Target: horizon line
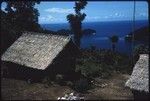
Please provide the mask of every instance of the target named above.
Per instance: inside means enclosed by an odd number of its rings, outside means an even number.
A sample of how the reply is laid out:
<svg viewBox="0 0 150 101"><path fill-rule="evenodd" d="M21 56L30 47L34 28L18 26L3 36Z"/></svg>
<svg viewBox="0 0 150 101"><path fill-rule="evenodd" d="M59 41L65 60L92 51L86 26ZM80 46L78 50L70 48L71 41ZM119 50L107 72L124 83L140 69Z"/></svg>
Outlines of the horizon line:
<svg viewBox="0 0 150 101"><path fill-rule="evenodd" d="M132 20L116 20L114 21L87 21L89 22L85 21L87 22L81 22L84 23L89 23L102 22L119 22L123 21L121 22L126 21L134 21ZM67 22L58 22L54 23L39 23L40 25L45 24L70 24ZM148 19L142 19L140 20L134 20L137 21L148 21Z"/></svg>

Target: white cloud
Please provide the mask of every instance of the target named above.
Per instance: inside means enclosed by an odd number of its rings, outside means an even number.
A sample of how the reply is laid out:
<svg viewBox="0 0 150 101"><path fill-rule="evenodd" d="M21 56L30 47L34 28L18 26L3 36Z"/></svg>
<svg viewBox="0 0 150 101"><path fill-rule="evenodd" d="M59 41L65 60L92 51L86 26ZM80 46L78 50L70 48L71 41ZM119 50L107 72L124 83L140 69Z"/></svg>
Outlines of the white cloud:
<svg viewBox="0 0 150 101"><path fill-rule="evenodd" d="M47 23L52 22L50 23L55 22L63 22L64 20L64 19L60 17L50 16L52 15L47 15L45 16L39 17L39 23Z"/></svg>
<svg viewBox="0 0 150 101"><path fill-rule="evenodd" d="M45 11L51 13L63 13L64 14L69 13L73 13L73 9L60 8L48 8L50 9L46 9Z"/></svg>
<svg viewBox="0 0 150 101"><path fill-rule="evenodd" d="M110 17L108 16L104 16L105 19L106 17L106 19Z"/></svg>
<svg viewBox="0 0 150 101"><path fill-rule="evenodd" d="M119 16L119 13L116 13L113 15L118 16Z"/></svg>
<svg viewBox="0 0 150 101"><path fill-rule="evenodd" d="M43 22L52 21L54 21L55 18L53 16L49 15L40 17L39 16L39 20Z"/></svg>
<svg viewBox="0 0 150 101"><path fill-rule="evenodd" d="M114 15L110 15L110 17L115 18L125 17L125 14L121 13L116 13L118 12L114 13Z"/></svg>
<svg viewBox="0 0 150 101"><path fill-rule="evenodd" d="M96 20L101 18L98 16L86 16L86 19L89 20Z"/></svg>
<svg viewBox="0 0 150 101"><path fill-rule="evenodd" d="M139 15L145 17L146 15L146 13L142 12L143 13L139 13Z"/></svg>
<svg viewBox="0 0 150 101"><path fill-rule="evenodd" d="M90 21L88 20L92 21L91 20L97 21L102 20L108 20L113 19L111 20L121 18L126 18L126 15L124 13L120 12L115 12L111 14L106 14L102 16L86 16L86 20Z"/></svg>

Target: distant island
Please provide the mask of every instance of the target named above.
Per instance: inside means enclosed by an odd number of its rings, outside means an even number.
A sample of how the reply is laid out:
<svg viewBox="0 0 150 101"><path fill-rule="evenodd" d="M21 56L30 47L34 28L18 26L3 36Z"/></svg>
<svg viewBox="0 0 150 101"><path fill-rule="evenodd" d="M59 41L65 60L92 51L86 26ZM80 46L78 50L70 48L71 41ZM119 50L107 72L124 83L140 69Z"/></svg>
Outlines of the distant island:
<svg viewBox="0 0 150 101"><path fill-rule="evenodd" d="M58 30L56 33L60 35L69 35L74 33L70 30L68 29L60 29L62 30Z"/></svg>
<svg viewBox="0 0 150 101"><path fill-rule="evenodd" d="M131 32L125 36L125 40L130 41L132 40L133 33L134 33L134 40L138 41L142 41L149 42L149 30L148 26L144 26L146 27L143 27L134 31L134 32Z"/></svg>
<svg viewBox="0 0 150 101"><path fill-rule="evenodd" d="M96 33L96 31L92 29L84 29L83 31L83 35L95 35Z"/></svg>
<svg viewBox="0 0 150 101"><path fill-rule="evenodd" d="M68 29L60 29L62 30L58 30L56 33L60 35L69 35L74 33L70 30ZM92 29L85 29L82 31L83 35L92 35L96 34L96 31Z"/></svg>
<svg viewBox="0 0 150 101"><path fill-rule="evenodd" d="M52 34L65 35L72 35L73 33L71 30L67 29L62 29L55 31L45 29L45 30L40 31L43 32L47 34ZM96 31L92 29L85 29L82 31L83 35L95 35L96 33Z"/></svg>

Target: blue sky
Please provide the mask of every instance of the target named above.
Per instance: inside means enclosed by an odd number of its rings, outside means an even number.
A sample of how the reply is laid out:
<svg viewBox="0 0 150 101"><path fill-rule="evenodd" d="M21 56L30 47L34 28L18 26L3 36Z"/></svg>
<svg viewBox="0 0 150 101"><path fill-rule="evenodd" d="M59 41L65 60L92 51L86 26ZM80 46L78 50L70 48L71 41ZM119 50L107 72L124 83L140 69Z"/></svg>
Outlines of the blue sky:
<svg viewBox="0 0 150 101"><path fill-rule="evenodd" d="M91 2L93 1L89 2L88 3L84 10L81 11L87 14L86 19L83 21L86 22L105 21L117 21L132 20L133 18L133 2L126 1L114 2L116 1L110 2ZM41 3L35 6L39 11L40 15L39 18L39 22L40 24L61 23L67 23L66 16L71 13L74 13L74 8L73 10L74 4L74 2L48 2L44 1L46 2L41 2ZM136 4L136 12L135 17L136 15L136 20L148 20L148 6L147 2L141 1L137 1ZM2 9L4 9L4 4L2 4Z"/></svg>

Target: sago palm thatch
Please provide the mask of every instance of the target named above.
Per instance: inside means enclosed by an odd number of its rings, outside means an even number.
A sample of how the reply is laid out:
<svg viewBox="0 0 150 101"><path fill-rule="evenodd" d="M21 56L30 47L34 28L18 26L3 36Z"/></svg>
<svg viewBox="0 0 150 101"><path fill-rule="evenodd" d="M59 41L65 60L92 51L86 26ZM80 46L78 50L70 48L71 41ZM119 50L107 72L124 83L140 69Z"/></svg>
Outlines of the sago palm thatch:
<svg viewBox="0 0 150 101"><path fill-rule="evenodd" d="M149 92L149 68L148 70L149 66L149 55L147 54L141 54L139 59L135 65L135 68L134 66L132 74L131 76L128 80L125 85L126 86L132 89L133 90L148 92Z"/></svg>
<svg viewBox="0 0 150 101"><path fill-rule="evenodd" d="M31 32L26 32L22 34L22 36L17 39L7 50L2 56L1 59L2 61L6 61L15 63L29 67L42 70L46 69L53 61L56 56L60 53L71 39L69 36L55 35L39 33Z"/></svg>

